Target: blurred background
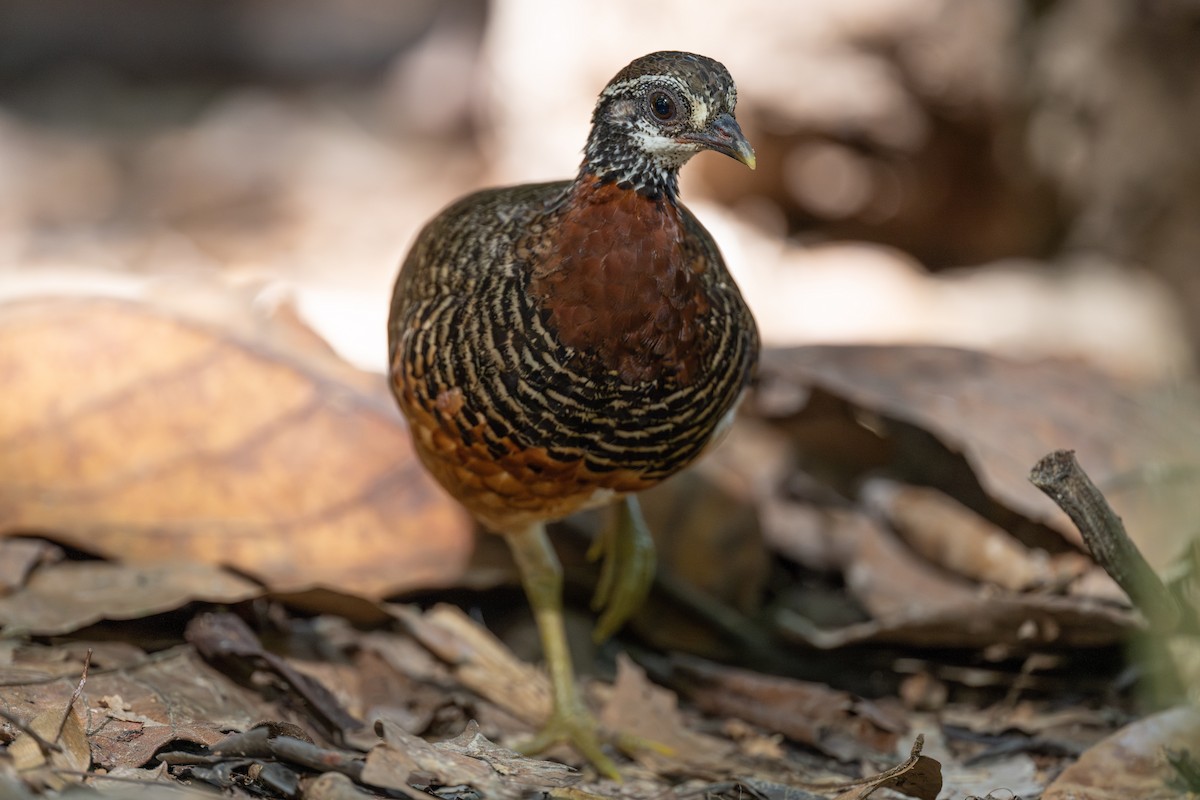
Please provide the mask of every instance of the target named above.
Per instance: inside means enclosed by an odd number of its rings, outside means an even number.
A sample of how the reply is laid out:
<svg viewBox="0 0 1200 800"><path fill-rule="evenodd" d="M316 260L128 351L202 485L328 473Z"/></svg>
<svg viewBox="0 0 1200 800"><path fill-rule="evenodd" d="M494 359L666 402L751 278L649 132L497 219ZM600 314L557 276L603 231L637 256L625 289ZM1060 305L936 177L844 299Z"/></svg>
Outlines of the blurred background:
<svg viewBox="0 0 1200 800"><path fill-rule="evenodd" d="M595 95L632 58L656 49L692 49L725 62L739 85L738 119L758 151L757 172L708 153L684 170L683 198L715 234L771 345L819 342L934 342L976 347L1018 356L1080 359L1124 376L1154 380L1192 372L1200 325L1200 71L1200 5L1192 0L832 0L717 2L618 0L588 5L539 0L5 0L0 5L0 294L90 291L118 294L181 277L239 287L263 303L291 302L351 362L374 371L385 368L384 319L394 272L420 225L451 199L486 185L572 177L578 165Z"/></svg>

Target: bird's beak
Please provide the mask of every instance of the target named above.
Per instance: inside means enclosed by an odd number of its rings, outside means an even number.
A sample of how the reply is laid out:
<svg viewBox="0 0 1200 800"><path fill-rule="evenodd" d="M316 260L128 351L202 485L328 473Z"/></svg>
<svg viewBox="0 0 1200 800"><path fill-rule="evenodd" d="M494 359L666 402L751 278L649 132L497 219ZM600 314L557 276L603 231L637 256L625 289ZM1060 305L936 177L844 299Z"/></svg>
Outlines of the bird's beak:
<svg viewBox="0 0 1200 800"><path fill-rule="evenodd" d="M754 152L735 119L731 114L726 113L718 116L712 123L707 130L699 133L689 133L679 137L679 141L694 143L729 156L744 164L752 170L756 168L756 158Z"/></svg>

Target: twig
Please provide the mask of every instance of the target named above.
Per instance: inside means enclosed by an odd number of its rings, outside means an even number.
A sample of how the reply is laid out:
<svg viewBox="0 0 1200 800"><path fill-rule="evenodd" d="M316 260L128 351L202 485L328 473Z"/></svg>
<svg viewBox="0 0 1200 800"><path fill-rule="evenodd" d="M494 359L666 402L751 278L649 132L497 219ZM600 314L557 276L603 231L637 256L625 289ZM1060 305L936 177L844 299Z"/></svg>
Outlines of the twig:
<svg viewBox="0 0 1200 800"><path fill-rule="evenodd" d="M89 647L85 654L81 675L65 709L62 717L57 727L54 739L56 742L62 737L65 726L74 704L79 698L87 679L93 650Z"/></svg>
<svg viewBox="0 0 1200 800"><path fill-rule="evenodd" d="M1078 463L1072 450L1059 450L1046 455L1033 468L1028 479L1056 503L1075 523L1095 560L1125 592L1155 630L1166 633L1176 630L1181 620L1182 609L1130 538L1121 520Z"/></svg>

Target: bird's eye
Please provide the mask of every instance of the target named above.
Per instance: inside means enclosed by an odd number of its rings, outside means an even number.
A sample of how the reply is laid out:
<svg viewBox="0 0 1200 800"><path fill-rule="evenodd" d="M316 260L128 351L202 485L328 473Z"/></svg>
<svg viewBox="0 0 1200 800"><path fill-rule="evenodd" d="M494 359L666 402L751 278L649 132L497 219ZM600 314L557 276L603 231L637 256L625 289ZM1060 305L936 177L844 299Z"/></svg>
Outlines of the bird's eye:
<svg viewBox="0 0 1200 800"><path fill-rule="evenodd" d="M676 103L666 92L658 91L651 94L649 99L651 112L659 121L671 121L676 115Z"/></svg>

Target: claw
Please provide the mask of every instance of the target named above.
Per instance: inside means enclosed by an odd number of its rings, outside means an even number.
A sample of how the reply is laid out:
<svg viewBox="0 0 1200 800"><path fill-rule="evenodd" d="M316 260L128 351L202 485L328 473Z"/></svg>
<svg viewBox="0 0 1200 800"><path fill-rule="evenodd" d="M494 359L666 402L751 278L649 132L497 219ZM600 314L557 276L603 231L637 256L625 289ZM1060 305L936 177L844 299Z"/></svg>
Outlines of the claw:
<svg viewBox="0 0 1200 800"><path fill-rule="evenodd" d="M602 612L593 632L593 639L599 643L612 636L643 605L655 577L656 560L654 543L635 496L627 496L616 509L615 517L594 542L587 556L592 561L603 558L600 577L591 605L593 610Z"/></svg>
<svg viewBox="0 0 1200 800"><path fill-rule="evenodd" d="M598 724L581 703L572 707L564 707L556 703L553 713L540 731L531 738L518 744L515 749L527 755L533 755L544 751L557 744L568 744L592 764L601 775L615 781L622 779L614 762L603 752ZM617 745L621 744L618 736Z"/></svg>

